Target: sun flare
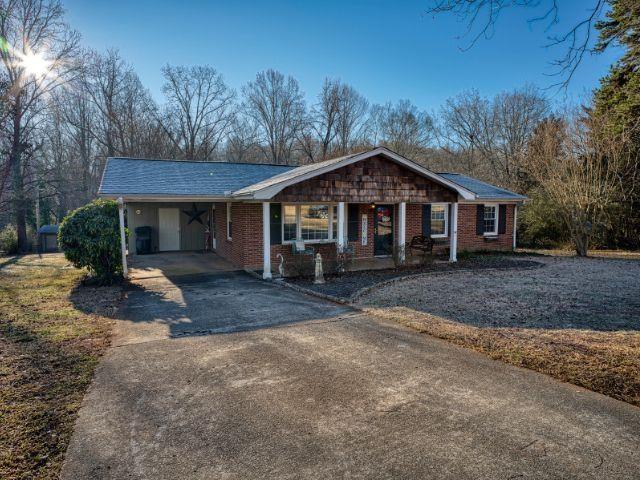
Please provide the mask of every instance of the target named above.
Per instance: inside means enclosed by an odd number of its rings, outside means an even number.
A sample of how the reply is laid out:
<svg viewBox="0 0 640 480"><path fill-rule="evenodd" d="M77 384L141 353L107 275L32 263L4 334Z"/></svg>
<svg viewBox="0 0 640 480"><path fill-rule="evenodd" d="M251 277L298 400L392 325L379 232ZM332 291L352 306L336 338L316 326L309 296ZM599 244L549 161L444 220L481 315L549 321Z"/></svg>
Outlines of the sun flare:
<svg viewBox="0 0 640 480"><path fill-rule="evenodd" d="M36 77L46 76L49 71L51 62L47 60L40 54L32 52L30 52L20 57L20 65L25 71L26 75L30 75Z"/></svg>

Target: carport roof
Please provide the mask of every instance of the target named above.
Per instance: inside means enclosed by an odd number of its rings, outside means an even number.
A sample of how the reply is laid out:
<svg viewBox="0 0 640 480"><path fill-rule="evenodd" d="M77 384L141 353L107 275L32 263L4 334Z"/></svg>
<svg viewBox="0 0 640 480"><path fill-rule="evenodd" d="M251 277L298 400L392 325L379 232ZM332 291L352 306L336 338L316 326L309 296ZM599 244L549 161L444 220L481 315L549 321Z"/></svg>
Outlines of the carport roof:
<svg viewBox="0 0 640 480"><path fill-rule="evenodd" d="M146 195L153 196L199 196L224 197L237 190L290 170L295 167L263 164L216 162L140 159L116 157L107 159L99 191L100 195L112 197L133 195L138 196Z"/></svg>

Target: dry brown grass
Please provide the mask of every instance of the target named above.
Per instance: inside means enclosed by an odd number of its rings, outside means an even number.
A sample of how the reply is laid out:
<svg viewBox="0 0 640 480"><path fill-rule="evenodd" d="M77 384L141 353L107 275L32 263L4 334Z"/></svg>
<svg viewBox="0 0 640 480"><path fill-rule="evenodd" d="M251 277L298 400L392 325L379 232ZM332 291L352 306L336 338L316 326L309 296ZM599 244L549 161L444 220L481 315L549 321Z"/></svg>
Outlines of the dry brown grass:
<svg viewBox="0 0 640 480"><path fill-rule="evenodd" d="M368 313L398 322L419 331L483 353L495 359L548 374L558 379L640 406L640 332L601 332L569 329L561 330L510 328L482 328L454 322L440 317L403 307L388 308L365 308Z"/></svg>
<svg viewBox="0 0 640 480"><path fill-rule="evenodd" d="M100 356L108 346L111 323L105 316L91 312L99 304L99 310L112 309L119 296L119 289L115 287L95 289L76 286L85 272L69 267L61 254L41 256L33 255L21 257L0 259L0 478L25 479L57 478L71 434L75 418Z"/></svg>

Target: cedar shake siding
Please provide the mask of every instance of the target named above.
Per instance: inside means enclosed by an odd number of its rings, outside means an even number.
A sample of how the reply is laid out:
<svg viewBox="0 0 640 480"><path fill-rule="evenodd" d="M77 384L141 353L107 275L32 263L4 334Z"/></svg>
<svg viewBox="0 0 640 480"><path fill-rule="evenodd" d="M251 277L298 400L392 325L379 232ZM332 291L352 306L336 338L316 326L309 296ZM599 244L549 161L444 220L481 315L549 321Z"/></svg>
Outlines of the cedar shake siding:
<svg viewBox="0 0 640 480"><path fill-rule="evenodd" d="M309 202L336 202L392 204L402 202L426 203L433 202L450 202L455 200L456 194L449 189L416 173L404 166L389 160L376 156L320 175L285 188L273 198L274 202L292 203Z"/></svg>

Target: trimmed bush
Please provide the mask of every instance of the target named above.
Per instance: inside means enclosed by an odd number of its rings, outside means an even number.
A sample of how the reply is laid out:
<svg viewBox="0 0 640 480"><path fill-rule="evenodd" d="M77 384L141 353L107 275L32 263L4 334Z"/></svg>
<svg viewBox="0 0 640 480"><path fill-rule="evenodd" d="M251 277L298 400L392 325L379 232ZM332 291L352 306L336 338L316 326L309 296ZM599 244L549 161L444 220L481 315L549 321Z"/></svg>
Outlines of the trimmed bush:
<svg viewBox="0 0 640 480"><path fill-rule="evenodd" d="M16 228L12 225L8 224L0 232L0 251L6 255L12 255L18 253L18 240Z"/></svg>
<svg viewBox="0 0 640 480"><path fill-rule="evenodd" d="M70 213L62 222L59 229L58 239L59 245L68 260L75 266L79 268L87 268L92 275L101 283L106 284L112 283L122 277L122 270L119 227L118 206L116 202L111 200L96 200Z"/></svg>

